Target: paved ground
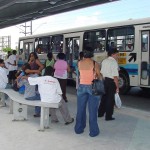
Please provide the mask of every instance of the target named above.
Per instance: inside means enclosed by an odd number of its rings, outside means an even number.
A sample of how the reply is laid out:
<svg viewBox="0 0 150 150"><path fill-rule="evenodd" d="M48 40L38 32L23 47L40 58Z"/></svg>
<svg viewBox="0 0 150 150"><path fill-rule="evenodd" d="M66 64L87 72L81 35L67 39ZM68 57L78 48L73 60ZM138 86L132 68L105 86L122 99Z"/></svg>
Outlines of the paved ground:
<svg viewBox="0 0 150 150"><path fill-rule="evenodd" d="M39 124L39 118L33 118L34 108L30 107L28 111L28 115L29 117L28 121L17 121L15 122L11 121L12 115L8 113L8 107L0 108L0 115L1 113L0 122L0 150L149 150L150 148L150 112L141 111L134 109L124 107L120 109L115 109L114 116L117 120L108 122L103 119L105 118L99 118L98 120L100 128L100 135L96 137L92 138L88 135L89 133L88 120L87 121L87 125L86 129L84 133L80 135L76 135L74 132L74 123L67 126L65 125L61 116L59 112L57 112L59 119L59 123L51 124L51 127L44 132L38 132ZM75 117L76 111L76 99L75 95L70 93L68 96L69 102L67 103L72 116Z"/></svg>

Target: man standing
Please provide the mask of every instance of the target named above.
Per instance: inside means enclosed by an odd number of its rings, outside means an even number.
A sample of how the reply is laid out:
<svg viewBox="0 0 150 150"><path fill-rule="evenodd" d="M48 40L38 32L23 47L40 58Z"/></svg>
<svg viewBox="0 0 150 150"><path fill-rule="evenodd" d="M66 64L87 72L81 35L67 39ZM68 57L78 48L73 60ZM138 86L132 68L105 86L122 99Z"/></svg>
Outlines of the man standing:
<svg viewBox="0 0 150 150"><path fill-rule="evenodd" d="M12 56L11 54L8 59L9 69L8 67L9 71L9 80L10 84L14 84L13 83L16 78L15 75L17 71L17 66L16 59L16 55L17 51L15 50L13 50L12 52Z"/></svg>
<svg viewBox="0 0 150 150"><path fill-rule="evenodd" d="M118 79L119 76L118 69L119 71L118 66L117 60L118 58L118 52L115 48L108 52L108 58L102 61L101 72L104 78L105 94L104 96L103 94L101 101L98 111L98 117L103 117L105 113L105 120L108 121L116 119L112 117L114 108L115 100L114 101L114 96L116 92L119 92L119 88Z"/></svg>

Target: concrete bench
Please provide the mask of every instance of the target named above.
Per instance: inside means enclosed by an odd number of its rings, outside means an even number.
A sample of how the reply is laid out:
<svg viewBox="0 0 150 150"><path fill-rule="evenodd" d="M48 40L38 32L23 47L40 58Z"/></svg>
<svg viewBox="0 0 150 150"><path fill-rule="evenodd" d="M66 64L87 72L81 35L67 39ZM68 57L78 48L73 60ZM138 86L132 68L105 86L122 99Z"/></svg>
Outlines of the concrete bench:
<svg viewBox="0 0 150 150"><path fill-rule="evenodd" d="M12 89L0 89L0 93L2 93L1 99L4 101L5 100L5 96L4 93L7 94L10 99L10 113L13 114L13 121L22 120L27 120L27 106L37 106L41 107L40 125L40 127L39 131L45 131L43 130L49 128L49 108L59 108L60 104L61 103L47 103L39 101L40 100L30 101L23 98L25 97L21 94L17 92Z"/></svg>

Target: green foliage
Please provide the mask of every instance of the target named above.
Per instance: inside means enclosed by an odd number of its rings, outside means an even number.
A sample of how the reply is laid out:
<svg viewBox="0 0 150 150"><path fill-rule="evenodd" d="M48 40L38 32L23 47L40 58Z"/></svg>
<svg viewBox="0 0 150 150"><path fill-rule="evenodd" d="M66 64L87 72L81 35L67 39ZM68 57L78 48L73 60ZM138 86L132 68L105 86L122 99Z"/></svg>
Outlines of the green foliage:
<svg viewBox="0 0 150 150"><path fill-rule="evenodd" d="M2 49L5 53L6 52L10 51L11 53L12 49L10 47L6 47Z"/></svg>

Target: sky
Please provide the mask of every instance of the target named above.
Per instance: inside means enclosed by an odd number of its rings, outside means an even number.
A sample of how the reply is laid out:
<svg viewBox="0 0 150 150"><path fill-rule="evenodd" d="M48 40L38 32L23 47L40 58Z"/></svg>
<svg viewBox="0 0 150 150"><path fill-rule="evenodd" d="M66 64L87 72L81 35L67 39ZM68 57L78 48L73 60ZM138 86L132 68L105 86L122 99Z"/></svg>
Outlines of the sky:
<svg viewBox="0 0 150 150"><path fill-rule="evenodd" d="M32 28L33 34L45 33L48 32L66 29L77 27L92 25L97 24L107 23L121 21L132 19L134 19L145 18L150 17L150 0L120 0L120 1L108 3L100 5L85 8L67 12L51 16L46 17L32 21ZM19 37L23 37L24 35L25 34L21 33L24 29L22 25L24 24L20 24L18 25L17 25L2 29L0 29L0 36L6 36L11 35L11 49L16 48L17 45L18 47L18 41Z"/></svg>

